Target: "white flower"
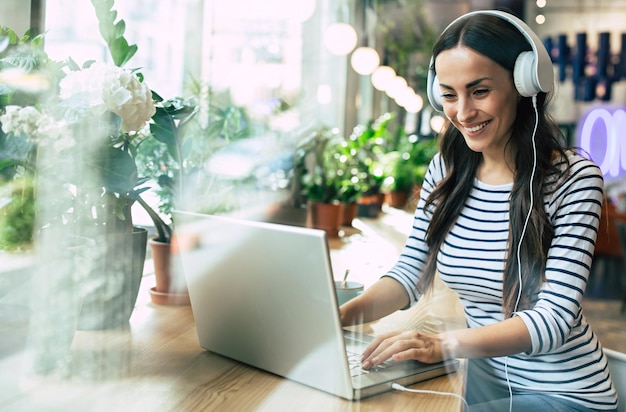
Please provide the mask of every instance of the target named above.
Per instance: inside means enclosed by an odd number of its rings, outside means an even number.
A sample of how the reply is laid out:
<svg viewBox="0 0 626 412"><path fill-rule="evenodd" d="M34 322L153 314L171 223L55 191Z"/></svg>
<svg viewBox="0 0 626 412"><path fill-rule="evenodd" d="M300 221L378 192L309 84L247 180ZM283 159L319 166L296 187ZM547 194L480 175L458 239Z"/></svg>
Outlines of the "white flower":
<svg viewBox="0 0 626 412"><path fill-rule="evenodd" d="M39 138L37 139L42 146L50 146L57 152L73 148L73 147L77 145L70 126L65 120L58 121L44 113L41 117L38 123L39 130L38 131Z"/></svg>
<svg viewBox="0 0 626 412"><path fill-rule="evenodd" d="M38 121L41 115L41 113L35 108L31 106L22 107L21 106L6 106L4 114L0 116L0 121L4 133L18 135L25 135L33 138L38 129Z"/></svg>
<svg viewBox="0 0 626 412"><path fill-rule="evenodd" d="M6 106L5 113L0 118L3 132L17 136L24 135L32 142L44 146L51 146L56 151L66 150L75 146L76 142L66 121L58 121L45 112L41 112L35 108L31 106L22 107L18 106Z"/></svg>
<svg viewBox="0 0 626 412"><path fill-rule="evenodd" d="M150 89L146 83L142 83L135 74L113 65L108 65L100 63L95 63L88 68L81 71L70 72L60 83L60 97L65 100L79 94L85 98L91 112L99 115L108 110L120 116L122 120L122 131L127 132L137 131L143 127L156 112Z"/></svg>

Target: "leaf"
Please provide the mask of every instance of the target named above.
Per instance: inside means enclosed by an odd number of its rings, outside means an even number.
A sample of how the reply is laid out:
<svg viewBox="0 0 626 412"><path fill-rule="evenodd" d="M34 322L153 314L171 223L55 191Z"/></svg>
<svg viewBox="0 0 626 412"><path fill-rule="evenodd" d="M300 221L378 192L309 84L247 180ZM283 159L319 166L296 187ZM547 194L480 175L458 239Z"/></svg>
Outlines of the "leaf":
<svg viewBox="0 0 626 412"><path fill-rule="evenodd" d="M10 44L14 45L18 43L19 38L15 32L15 31L5 26L0 26L0 35L8 37L9 41L9 45Z"/></svg>
<svg viewBox="0 0 626 412"><path fill-rule="evenodd" d="M4 84L0 84L0 106L5 106L9 104L10 104L12 98L13 92L12 90L5 85Z"/></svg>
<svg viewBox="0 0 626 412"><path fill-rule="evenodd" d="M185 159L190 156L193 150L194 144L194 143L191 139L187 139L183 142L182 147L182 153L181 155L183 159Z"/></svg>
<svg viewBox="0 0 626 412"><path fill-rule="evenodd" d="M179 163L180 155L178 152L177 129L173 119L164 108L158 107L155 114L152 118L153 122L150 125L150 130L155 139L165 144L168 152L177 163Z"/></svg>
<svg viewBox="0 0 626 412"><path fill-rule="evenodd" d="M135 162L128 152L108 146L107 146L101 156L96 166L99 170L101 176L103 180L103 185L109 192L118 193L123 195L131 192L136 185L138 178Z"/></svg>
<svg viewBox="0 0 626 412"><path fill-rule="evenodd" d="M68 67L70 71L78 71L80 70L80 66L70 57L68 57L66 61L67 67Z"/></svg>
<svg viewBox="0 0 626 412"><path fill-rule="evenodd" d="M164 100L158 93L153 90L151 90L152 95L152 99L156 102L162 102Z"/></svg>
<svg viewBox="0 0 626 412"><path fill-rule="evenodd" d="M175 126L171 117L166 110L157 106L155 115L153 115L152 119L154 123L150 125L150 129L154 137L159 141L167 145L171 144L175 144L176 135Z"/></svg>
<svg viewBox="0 0 626 412"><path fill-rule="evenodd" d="M114 33L115 38L123 38L126 26L124 20L120 20L114 25L115 31L115 35ZM112 20L115 20L115 17L113 17Z"/></svg>
<svg viewBox="0 0 626 412"><path fill-rule="evenodd" d="M99 24L99 29L101 36L108 45L109 51L115 65L122 68L134 55L139 48L135 45L129 45L124 36L126 26L124 20L115 21L117 18L117 11L113 10L114 0L91 0L94 7Z"/></svg>

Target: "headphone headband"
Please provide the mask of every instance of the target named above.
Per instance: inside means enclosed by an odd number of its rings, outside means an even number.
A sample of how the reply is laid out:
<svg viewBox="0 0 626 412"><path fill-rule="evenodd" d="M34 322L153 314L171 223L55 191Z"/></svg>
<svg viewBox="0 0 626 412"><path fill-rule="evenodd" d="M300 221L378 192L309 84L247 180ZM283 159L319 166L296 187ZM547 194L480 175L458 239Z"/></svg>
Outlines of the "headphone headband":
<svg viewBox="0 0 626 412"><path fill-rule="evenodd" d="M527 40L533 51L521 52L516 61L513 75L516 88L521 95L527 97L533 96L541 92L548 92L552 90L554 81L552 62L547 50L541 41L528 25L514 15L499 10L482 10L468 13L457 18L444 29L442 34L457 22L468 17L479 14L496 16L512 24ZM427 95L432 106L438 111L442 111L443 107L439 91L438 80L434 71L434 57L430 58L427 87Z"/></svg>

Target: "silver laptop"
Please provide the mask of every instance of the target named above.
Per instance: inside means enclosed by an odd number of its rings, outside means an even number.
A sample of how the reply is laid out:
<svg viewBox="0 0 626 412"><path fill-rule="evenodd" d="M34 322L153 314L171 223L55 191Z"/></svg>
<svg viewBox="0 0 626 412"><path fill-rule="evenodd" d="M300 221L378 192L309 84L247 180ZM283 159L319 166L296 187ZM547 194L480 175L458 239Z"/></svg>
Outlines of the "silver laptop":
<svg viewBox="0 0 626 412"><path fill-rule="evenodd" d="M458 369L458 360L435 364L424 364L413 361L390 364L373 371L364 371L349 358L351 354L360 355L372 337L348 332L341 327L326 236L321 230L285 225L174 211L177 237L196 240L193 247L181 248L180 257L188 288L200 345L207 350L314 388L351 400L359 399L389 391L393 382L406 385L454 372Z"/></svg>

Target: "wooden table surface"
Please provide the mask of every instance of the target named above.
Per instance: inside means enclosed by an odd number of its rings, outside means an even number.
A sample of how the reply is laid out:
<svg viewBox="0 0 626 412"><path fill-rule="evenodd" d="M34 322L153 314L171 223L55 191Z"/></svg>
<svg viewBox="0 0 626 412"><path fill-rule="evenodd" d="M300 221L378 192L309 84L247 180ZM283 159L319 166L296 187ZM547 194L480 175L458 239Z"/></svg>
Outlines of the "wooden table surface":
<svg viewBox="0 0 626 412"><path fill-rule="evenodd" d="M153 275L143 277L139 297L128 328L104 331L79 331L73 336L71 361L66 370L44 377L24 372L28 353L19 351L0 357L0 411L295 411L457 411L462 409L462 401L450 396L393 391L357 402L351 402L261 371L203 350L199 345L191 309L187 306L161 306L151 303L148 290L154 285ZM350 269L350 278L370 286L394 261L410 226L410 215L392 209L377 219L357 219L353 228L346 228L341 238L329 240L335 278L341 278L346 269ZM411 327L429 331L464 327L463 314L456 296L440 284L435 293L409 310L397 313L365 327L373 333L400 327ZM458 372L414 385L410 388L463 394L465 380L464 361Z"/></svg>

